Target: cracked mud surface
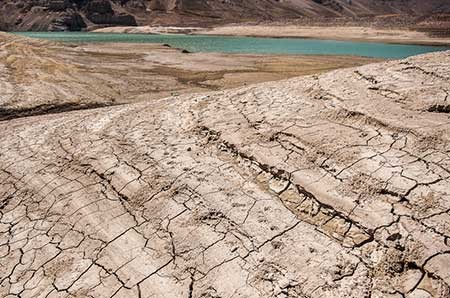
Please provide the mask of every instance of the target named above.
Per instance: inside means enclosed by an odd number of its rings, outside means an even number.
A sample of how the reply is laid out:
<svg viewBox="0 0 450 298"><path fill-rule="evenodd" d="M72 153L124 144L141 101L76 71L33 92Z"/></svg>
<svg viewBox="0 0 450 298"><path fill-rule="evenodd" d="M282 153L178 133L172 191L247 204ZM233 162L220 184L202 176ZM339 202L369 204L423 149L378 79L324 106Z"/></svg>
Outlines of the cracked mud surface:
<svg viewBox="0 0 450 298"><path fill-rule="evenodd" d="M209 297L450 297L450 120L448 112L450 85L450 51L306 77L199 95L188 95L126 105L1 121L0 153L0 297Z"/></svg>

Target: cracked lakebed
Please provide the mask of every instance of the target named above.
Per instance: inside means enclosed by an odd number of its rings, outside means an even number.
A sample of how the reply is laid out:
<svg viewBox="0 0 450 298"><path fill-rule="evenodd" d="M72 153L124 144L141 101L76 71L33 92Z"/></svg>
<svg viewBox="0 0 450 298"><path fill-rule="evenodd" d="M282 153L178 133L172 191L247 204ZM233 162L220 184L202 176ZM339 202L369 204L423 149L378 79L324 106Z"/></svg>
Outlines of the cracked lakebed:
<svg viewBox="0 0 450 298"><path fill-rule="evenodd" d="M449 297L450 289L450 120L448 112L450 88L450 52L442 52L293 79L210 93L178 96L125 105L0 121L0 153L0 297L355 297Z"/></svg>

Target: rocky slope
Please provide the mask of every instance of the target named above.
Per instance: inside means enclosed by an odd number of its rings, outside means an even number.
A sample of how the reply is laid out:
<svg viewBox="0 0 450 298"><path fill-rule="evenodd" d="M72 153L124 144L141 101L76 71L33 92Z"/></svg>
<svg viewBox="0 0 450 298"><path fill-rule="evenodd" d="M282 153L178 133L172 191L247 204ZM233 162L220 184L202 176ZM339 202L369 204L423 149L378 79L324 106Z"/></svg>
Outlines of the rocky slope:
<svg viewBox="0 0 450 298"><path fill-rule="evenodd" d="M282 1L274 0L254 0L246 1L236 0L216 1L194 0L32 0L3 0L0 4L0 30L79 30L90 28L120 25L124 26L135 25L164 24L179 25L198 24L207 25L233 22L296 19L300 17L312 18L323 17L352 17L358 19L362 17L395 14L406 15L435 16L450 12L450 4L445 0L430 0L426 1L412 0L289 0Z"/></svg>
<svg viewBox="0 0 450 298"><path fill-rule="evenodd" d="M0 121L0 297L259 297L450 297L450 51L378 64L207 94L178 96L135 104Z"/></svg>

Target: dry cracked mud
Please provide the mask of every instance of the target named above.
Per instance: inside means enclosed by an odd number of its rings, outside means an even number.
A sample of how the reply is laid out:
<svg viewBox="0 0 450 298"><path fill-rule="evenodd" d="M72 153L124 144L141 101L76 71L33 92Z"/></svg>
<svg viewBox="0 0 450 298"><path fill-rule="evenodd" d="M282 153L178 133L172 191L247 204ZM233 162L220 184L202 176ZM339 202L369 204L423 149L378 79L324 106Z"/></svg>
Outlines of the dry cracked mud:
<svg viewBox="0 0 450 298"><path fill-rule="evenodd" d="M197 95L186 95L112 107L22 118L0 122L0 297L6 297L279 297L444 297L450 296L450 52L443 52L298 78Z"/></svg>

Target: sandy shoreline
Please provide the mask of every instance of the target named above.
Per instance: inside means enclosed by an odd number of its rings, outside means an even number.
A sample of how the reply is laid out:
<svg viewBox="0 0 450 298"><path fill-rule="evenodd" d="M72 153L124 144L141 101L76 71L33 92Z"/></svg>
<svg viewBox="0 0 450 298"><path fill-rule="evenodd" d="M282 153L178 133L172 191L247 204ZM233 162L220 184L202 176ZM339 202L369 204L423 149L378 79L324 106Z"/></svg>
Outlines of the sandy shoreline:
<svg viewBox="0 0 450 298"><path fill-rule="evenodd" d="M75 108L79 105L84 106L112 105L147 100L152 100L178 94L197 93L234 88L251 84L285 79L298 76L323 73L335 69L362 65L384 60L360 57L305 55L267 55L208 53L183 53L182 50L157 44L138 44L116 43L99 44L89 43L70 45L20 37L13 35L0 33L0 52L5 50L6 56L0 56L0 70L3 65L11 70L0 74L0 88L3 92L0 96L0 120L17 115L30 115Z"/></svg>
<svg viewBox="0 0 450 298"><path fill-rule="evenodd" d="M203 28L191 27L187 28L179 27L154 27L150 26L130 27L111 27L95 30L92 32L115 33L150 34L188 34L211 35L236 36L261 37L282 38L304 38L334 40L351 41L378 42L400 44L434 45L441 46L450 46L450 38L443 37L439 38L430 36L424 32L401 29L382 29L366 27L340 27L336 26L332 27L285 25L228 25L224 26L211 28Z"/></svg>

